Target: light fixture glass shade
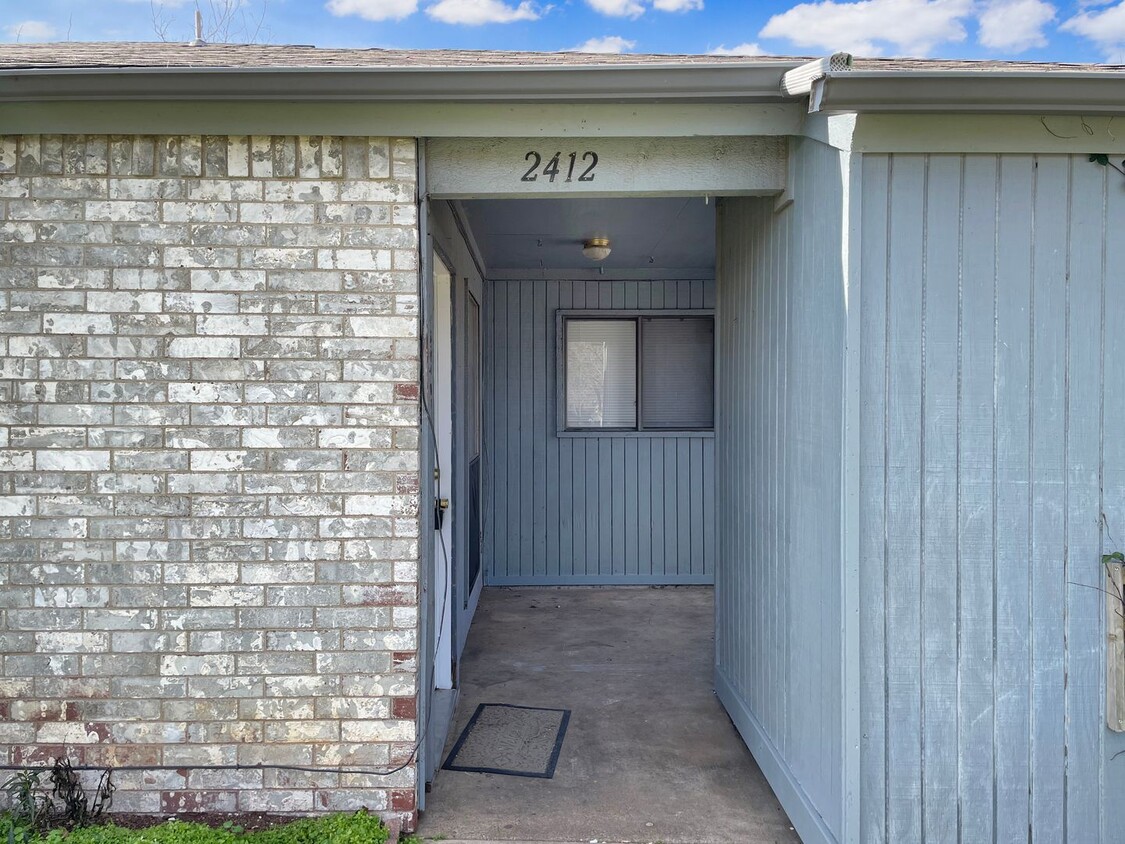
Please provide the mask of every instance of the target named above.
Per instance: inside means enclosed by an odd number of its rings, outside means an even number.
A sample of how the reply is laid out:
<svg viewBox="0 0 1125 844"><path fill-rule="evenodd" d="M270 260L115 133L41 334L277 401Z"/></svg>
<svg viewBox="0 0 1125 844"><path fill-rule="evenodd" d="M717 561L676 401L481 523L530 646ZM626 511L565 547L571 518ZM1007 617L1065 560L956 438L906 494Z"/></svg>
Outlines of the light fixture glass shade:
<svg viewBox="0 0 1125 844"><path fill-rule="evenodd" d="M609 256L612 250L609 239L607 238L598 237L589 239L584 242L582 252L585 257L593 261L603 261Z"/></svg>

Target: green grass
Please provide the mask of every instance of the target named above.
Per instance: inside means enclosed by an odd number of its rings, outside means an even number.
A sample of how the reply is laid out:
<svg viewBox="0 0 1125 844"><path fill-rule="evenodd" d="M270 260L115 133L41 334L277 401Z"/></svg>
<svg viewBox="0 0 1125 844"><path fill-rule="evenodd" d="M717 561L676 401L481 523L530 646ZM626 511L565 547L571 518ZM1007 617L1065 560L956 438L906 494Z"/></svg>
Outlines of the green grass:
<svg viewBox="0 0 1125 844"><path fill-rule="evenodd" d="M17 826L10 815L0 815L0 844L386 844L390 834L379 818L363 811L353 814L337 814L316 818L301 819L266 829L248 832L230 823L218 828L173 819L145 829L125 829L111 823L68 831L57 829L44 834L36 834L27 828ZM403 837L400 844L419 844L415 837Z"/></svg>

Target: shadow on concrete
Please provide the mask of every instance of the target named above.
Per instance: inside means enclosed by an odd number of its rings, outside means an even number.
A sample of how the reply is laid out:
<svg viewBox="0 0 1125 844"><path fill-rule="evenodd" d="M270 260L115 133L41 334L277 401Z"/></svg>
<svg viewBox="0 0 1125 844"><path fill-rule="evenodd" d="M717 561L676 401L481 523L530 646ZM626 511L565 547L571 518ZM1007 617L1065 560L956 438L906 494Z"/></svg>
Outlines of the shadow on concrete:
<svg viewBox="0 0 1125 844"><path fill-rule="evenodd" d="M421 824L421 836L446 840L513 842L664 842L670 844L755 844L759 842L800 842L773 793L712 691L714 607L712 587L623 588L487 588L471 631L461 667L461 695L446 754L480 702L572 709L571 722L553 780L542 780L443 770L436 777Z"/></svg>

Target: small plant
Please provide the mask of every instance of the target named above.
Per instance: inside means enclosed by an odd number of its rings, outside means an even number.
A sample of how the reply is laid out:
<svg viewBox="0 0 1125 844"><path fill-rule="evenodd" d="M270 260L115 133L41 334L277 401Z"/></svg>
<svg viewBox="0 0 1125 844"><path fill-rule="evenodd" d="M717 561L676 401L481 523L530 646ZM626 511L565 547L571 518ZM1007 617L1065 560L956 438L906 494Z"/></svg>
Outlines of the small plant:
<svg viewBox="0 0 1125 844"><path fill-rule="evenodd" d="M17 841L26 840L28 835L45 828L50 819L51 811L51 800L41 780L41 772L37 770L20 771L4 783L3 789L10 807L7 816L9 820L5 831L8 841Z"/></svg>
<svg viewBox="0 0 1125 844"><path fill-rule="evenodd" d="M8 813L0 817L0 844L22 844L36 834L45 834L49 827L58 826L73 828L85 826L100 819L111 804L114 788L110 770L101 774L92 804L78 774L68 760L60 759L55 762L48 775L49 786L43 782L44 770L30 769L19 772L8 779L2 786L9 805Z"/></svg>
<svg viewBox="0 0 1125 844"><path fill-rule="evenodd" d="M353 814L338 814L325 817L304 819L280 826L247 834L240 839L247 844L384 844L389 838L388 831L379 818L363 811Z"/></svg>
<svg viewBox="0 0 1125 844"><path fill-rule="evenodd" d="M52 795L58 803L53 807L59 814L57 822L70 827L81 827L101 818L112 802L112 796L115 789L110 771L106 770L100 776L92 805L77 773L68 760L58 759L51 770Z"/></svg>

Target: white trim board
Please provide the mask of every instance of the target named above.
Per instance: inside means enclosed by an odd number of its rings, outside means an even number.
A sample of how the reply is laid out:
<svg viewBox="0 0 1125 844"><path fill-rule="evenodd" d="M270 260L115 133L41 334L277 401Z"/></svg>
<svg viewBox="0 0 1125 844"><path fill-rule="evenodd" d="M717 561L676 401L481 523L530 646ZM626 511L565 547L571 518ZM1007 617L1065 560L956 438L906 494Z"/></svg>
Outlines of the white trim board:
<svg viewBox="0 0 1125 844"><path fill-rule="evenodd" d="M65 101L0 103L0 124L8 134L191 134L392 136L403 137L623 137L782 136L799 133L804 107L797 103L773 104L586 104L564 103L522 104L455 102L310 103L198 101L189 105L179 102Z"/></svg>
<svg viewBox="0 0 1125 844"><path fill-rule="evenodd" d="M1065 115L926 114L845 114L809 115L803 124L802 134L838 149L866 153L981 153L985 154L1026 153L1088 154L1094 152L1125 156L1125 117Z"/></svg>
<svg viewBox="0 0 1125 844"><path fill-rule="evenodd" d="M788 149L786 138L758 136L754 137L665 137L603 138L545 137L511 138L432 138L427 141L428 189L430 198L529 198L663 196L773 195L781 192L786 186Z"/></svg>

